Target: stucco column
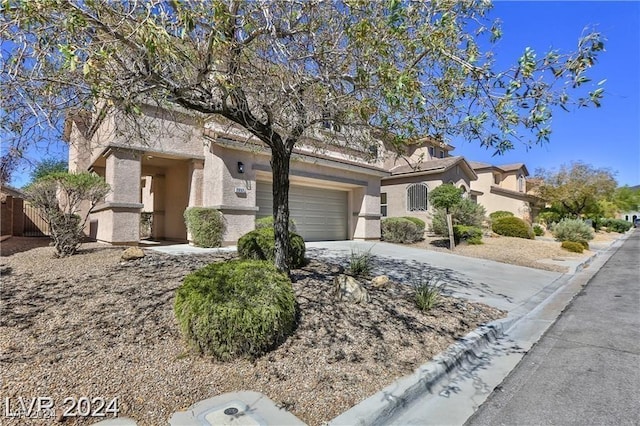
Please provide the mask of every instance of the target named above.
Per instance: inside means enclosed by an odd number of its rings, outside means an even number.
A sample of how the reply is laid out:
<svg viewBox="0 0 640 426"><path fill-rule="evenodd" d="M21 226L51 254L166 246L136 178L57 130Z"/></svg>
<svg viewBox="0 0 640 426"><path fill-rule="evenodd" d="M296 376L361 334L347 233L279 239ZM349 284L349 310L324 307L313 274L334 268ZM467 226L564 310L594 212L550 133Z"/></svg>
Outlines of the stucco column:
<svg viewBox="0 0 640 426"><path fill-rule="evenodd" d="M105 203L94 208L95 217L98 221L96 239L113 243L137 244L139 240L140 214L143 205L140 201L141 193L141 157L140 152L126 149L112 149L106 155L105 179L111 190L105 199Z"/></svg>
<svg viewBox="0 0 640 426"><path fill-rule="evenodd" d="M366 240L379 239L381 235L380 230L380 180L369 180L367 187L362 188L358 188L353 191L353 217L352 219L355 223L353 238Z"/></svg>
<svg viewBox="0 0 640 426"><path fill-rule="evenodd" d="M189 196L188 207L198 207L203 206L203 190L204 168L204 160L192 160L189 165Z"/></svg>

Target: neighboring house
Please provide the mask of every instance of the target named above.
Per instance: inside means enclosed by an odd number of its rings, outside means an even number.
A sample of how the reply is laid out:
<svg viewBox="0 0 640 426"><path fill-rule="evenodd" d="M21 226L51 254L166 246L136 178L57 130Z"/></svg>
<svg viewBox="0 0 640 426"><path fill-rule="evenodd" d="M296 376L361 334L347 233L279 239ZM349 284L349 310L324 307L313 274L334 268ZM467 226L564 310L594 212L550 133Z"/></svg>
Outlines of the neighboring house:
<svg viewBox="0 0 640 426"><path fill-rule="evenodd" d="M19 190L10 186L2 184L0 187L0 240L4 240L13 236L23 236L25 216L24 218L23 206L25 195Z"/></svg>
<svg viewBox="0 0 640 426"><path fill-rule="evenodd" d="M540 199L527 190L527 178L529 174L524 163L495 166L490 164L471 161L470 163L479 178L470 185L472 189L477 195L477 202L485 207L487 214L497 211L510 211L516 216L530 223L534 220L540 208L544 207Z"/></svg>
<svg viewBox="0 0 640 426"><path fill-rule="evenodd" d="M223 244L235 244L240 236L253 229L256 218L272 215L270 150L243 129L220 120L209 121L202 127L191 114L145 106L142 129L148 133L142 142L134 139L135 130L125 123L107 115L95 129L90 127L86 116L79 114L68 118L65 130L66 139L70 142L69 171L92 171L105 178L112 190L104 202L92 209L88 231L90 236L100 241L123 244L137 244L140 238L141 211L151 216L151 234L153 239L186 241L188 237L183 217L186 208L194 206L212 207L224 213L227 228ZM379 239L380 235L380 178L387 175L381 164L371 165L365 159L370 154L342 147L319 153L310 147L315 140L307 139L295 151L291 162L289 204L291 217L305 240Z"/></svg>
<svg viewBox="0 0 640 426"><path fill-rule="evenodd" d="M635 225L636 225L636 220L640 220L640 211L626 211L628 212L623 212L618 215L618 218L630 222ZM640 189L640 185L635 186L629 188L635 191L639 191Z"/></svg>
<svg viewBox="0 0 640 426"><path fill-rule="evenodd" d="M381 186L381 212L383 216L395 217L408 216L417 217L430 223L433 212L428 197L431 190L444 183L451 183L462 189L465 196L473 196L470 183L478 177L467 161L461 156L450 157L449 153L455 147L432 140L426 139L417 144L409 147L406 157L400 160L391 159L385 163L392 175L382 178Z"/></svg>

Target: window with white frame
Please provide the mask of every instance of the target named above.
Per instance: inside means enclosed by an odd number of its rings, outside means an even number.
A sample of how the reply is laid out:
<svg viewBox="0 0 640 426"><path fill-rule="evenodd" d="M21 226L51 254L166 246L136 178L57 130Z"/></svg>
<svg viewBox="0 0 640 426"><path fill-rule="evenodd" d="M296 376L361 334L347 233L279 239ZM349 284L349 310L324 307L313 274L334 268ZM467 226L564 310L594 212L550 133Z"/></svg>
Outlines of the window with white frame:
<svg viewBox="0 0 640 426"><path fill-rule="evenodd" d="M387 216L387 193L381 193L380 196L380 208L382 218Z"/></svg>
<svg viewBox="0 0 640 426"><path fill-rule="evenodd" d="M521 192L525 192L526 182L525 184L525 179L523 175L519 175L518 178L518 191Z"/></svg>
<svg viewBox="0 0 640 426"><path fill-rule="evenodd" d="M427 200L428 192L428 188L426 184L422 183L417 183L407 186L407 211L427 211L428 205Z"/></svg>

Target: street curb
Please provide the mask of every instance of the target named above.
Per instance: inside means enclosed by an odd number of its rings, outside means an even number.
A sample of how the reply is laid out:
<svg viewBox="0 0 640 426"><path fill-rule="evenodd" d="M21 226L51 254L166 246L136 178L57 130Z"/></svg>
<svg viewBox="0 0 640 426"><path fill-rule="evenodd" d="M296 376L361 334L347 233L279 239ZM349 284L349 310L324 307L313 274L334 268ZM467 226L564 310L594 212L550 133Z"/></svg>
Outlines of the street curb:
<svg viewBox="0 0 640 426"><path fill-rule="evenodd" d="M327 425L380 425L387 424L397 413L426 392L433 393L433 389L443 378L447 377L454 371L466 365L473 364L481 355L483 349L489 344L501 337L517 318L510 318L491 322L469 333L427 363L418 368L412 375L401 378L337 417L329 421Z"/></svg>
<svg viewBox="0 0 640 426"><path fill-rule="evenodd" d="M484 349L502 337L538 308L549 302L573 284L578 284L574 294L567 299L562 311L568 306L579 291L597 271L586 278L576 276L592 264L596 258L605 257L603 264L632 233L628 232L611 242L606 248L599 250L576 266L575 271L571 274L564 274L547 287L549 287L561 280L565 281L529 310L487 324L467 334L443 352L421 366L413 374L398 379L375 394L328 422L329 426L348 425L388 425L394 417L413 402L427 393L433 394L436 387L442 380L470 365L477 365Z"/></svg>

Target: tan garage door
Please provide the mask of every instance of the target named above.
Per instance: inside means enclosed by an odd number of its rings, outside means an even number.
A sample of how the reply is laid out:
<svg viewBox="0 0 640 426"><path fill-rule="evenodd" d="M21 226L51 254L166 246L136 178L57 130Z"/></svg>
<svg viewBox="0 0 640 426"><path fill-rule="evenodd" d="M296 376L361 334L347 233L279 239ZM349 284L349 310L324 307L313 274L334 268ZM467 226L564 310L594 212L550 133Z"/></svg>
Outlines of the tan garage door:
<svg viewBox="0 0 640 426"><path fill-rule="evenodd" d="M347 237L348 215L347 191L332 190L291 185L289 192L289 200L290 216L295 222L297 232L307 241L345 240ZM272 204L272 187L270 182L257 182L256 203L259 208L257 217L273 216Z"/></svg>

